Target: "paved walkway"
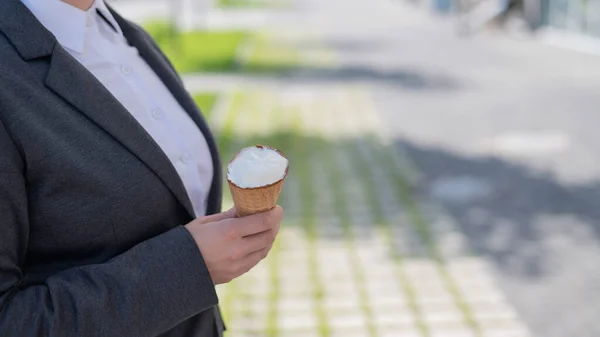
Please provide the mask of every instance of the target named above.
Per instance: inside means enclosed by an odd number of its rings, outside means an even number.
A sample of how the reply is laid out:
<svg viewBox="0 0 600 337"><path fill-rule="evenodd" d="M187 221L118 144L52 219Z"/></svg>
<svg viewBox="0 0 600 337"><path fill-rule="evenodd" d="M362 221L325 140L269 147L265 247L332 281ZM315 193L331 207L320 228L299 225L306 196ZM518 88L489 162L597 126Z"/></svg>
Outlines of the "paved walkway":
<svg viewBox="0 0 600 337"><path fill-rule="evenodd" d="M323 89L289 85L274 89L247 89L231 93L210 118L226 156L230 156L240 147L257 142L279 147L291 160L291 169L281 201L286 211L286 219L278 243L270 257L256 269L239 279L218 289L230 330L230 336L331 336L460 337L464 336L499 337L527 337L528 332L496 286L493 275L484 261L467 254L459 232L448 222L426 223L417 201L412 198L404 173L407 169L382 132L385 128L365 90L348 86Z"/></svg>

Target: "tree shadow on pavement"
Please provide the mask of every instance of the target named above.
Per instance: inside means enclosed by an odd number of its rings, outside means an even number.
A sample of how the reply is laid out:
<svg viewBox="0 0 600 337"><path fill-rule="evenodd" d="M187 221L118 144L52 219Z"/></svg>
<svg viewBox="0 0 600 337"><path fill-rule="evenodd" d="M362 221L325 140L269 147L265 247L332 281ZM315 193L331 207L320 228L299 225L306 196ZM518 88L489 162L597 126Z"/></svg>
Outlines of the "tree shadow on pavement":
<svg viewBox="0 0 600 337"><path fill-rule="evenodd" d="M490 257L501 266L510 267L512 257L520 252L520 247L526 247L529 252L533 249L539 253L521 257L528 267L520 271L532 277L543 273L545 240L557 235L564 238L569 237L582 244L600 240L600 183L578 186L567 186L560 183L550 175L534 172L525 166L521 166L493 157L464 157L439 149L421 147L407 141L399 141L398 146L403 147L423 175L419 192L431 196L443 204L455 219L468 239L470 247L477 253ZM457 189L471 189L473 198L465 197L458 190L455 198L450 194L440 191L438 183L442 184L453 179L460 180L453 186ZM574 222L584 223L587 228L583 233L567 223L550 224L551 218L560 219L570 218ZM473 184L479 184L480 189L472 188Z"/></svg>
<svg viewBox="0 0 600 337"><path fill-rule="evenodd" d="M469 157L450 152L444 149L422 146L403 139L396 141L396 146L406 152L418 168L421 175L414 193L422 200L431 200L440 205L439 214L426 213L429 223L435 223L436 218L448 217L464 237L470 252L483 257L494 266L501 287L537 336L591 336L600 333L596 322L600 299L600 182L578 185L566 185L553 176L534 171L527 167L490 156Z"/></svg>
<svg viewBox="0 0 600 337"><path fill-rule="evenodd" d="M379 69L372 66L356 65L327 68L311 67L304 67L300 70L293 72L293 80L308 81L319 83L328 83L332 82L345 83L368 83L371 85L378 85L383 84L393 88L413 90L458 90L462 85L457 80L445 74L439 73L428 73L414 70L397 68L391 69Z"/></svg>

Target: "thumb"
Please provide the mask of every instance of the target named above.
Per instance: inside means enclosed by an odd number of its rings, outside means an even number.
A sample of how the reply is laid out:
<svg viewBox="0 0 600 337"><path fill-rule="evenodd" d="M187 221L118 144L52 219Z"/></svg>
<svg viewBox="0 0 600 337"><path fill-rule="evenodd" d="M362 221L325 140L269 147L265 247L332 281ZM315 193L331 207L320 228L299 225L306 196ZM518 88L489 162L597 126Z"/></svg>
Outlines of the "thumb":
<svg viewBox="0 0 600 337"><path fill-rule="evenodd" d="M236 216L236 212L235 207L232 207L232 208L224 212L207 216L200 217L195 220L196 223L200 224L204 224L208 223L221 221L226 219L235 218Z"/></svg>

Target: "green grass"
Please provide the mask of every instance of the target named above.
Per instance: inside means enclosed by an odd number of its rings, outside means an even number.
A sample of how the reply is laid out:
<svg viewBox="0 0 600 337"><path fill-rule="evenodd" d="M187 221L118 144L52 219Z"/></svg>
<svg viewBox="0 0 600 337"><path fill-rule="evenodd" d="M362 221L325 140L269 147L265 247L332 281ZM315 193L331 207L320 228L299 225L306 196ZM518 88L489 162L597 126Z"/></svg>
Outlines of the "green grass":
<svg viewBox="0 0 600 337"><path fill-rule="evenodd" d="M181 73L192 72L221 72L232 71L237 67L236 60L237 50L247 36L247 33L242 31L207 31L179 32L167 23L154 22L144 25L146 29L173 64L177 71Z"/></svg>
<svg viewBox="0 0 600 337"><path fill-rule="evenodd" d="M198 93L193 96L194 100L201 110L205 118L209 119L212 113L215 104L217 99L217 94L210 92L208 93Z"/></svg>
<svg viewBox="0 0 600 337"><path fill-rule="evenodd" d="M300 64L300 59L297 51L293 48L280 45L275 42L273 37L266 33L256 33L249 37L251 48L243 66L243 71L249 73L274 73L290 71L298 68Z"/></svg>
<svg viewBox="0 0 600 337"><path fill-rule="evenodd" d="M298 52L291 47L277 44L269 34L261 33L251 33L243 31L203 31L181 32L167 22L150 22L144 26L147 31L155 40L179 73L202 72L235 72L255 74L263 74L280 73L296 69L300 66ZM251 47L249 53L242 60L238 58L238 50L246 41ZM240 0L222 0L226 1L242 1Z"/></svg>

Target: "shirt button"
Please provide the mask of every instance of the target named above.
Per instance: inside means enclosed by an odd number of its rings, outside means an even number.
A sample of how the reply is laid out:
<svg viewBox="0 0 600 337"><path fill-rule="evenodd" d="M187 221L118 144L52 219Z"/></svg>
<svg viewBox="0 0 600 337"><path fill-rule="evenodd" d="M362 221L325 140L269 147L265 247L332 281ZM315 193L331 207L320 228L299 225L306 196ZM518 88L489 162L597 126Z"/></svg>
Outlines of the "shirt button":
<svg viewBox="0 0 600 337"><path fill-rule="evenodd" d="M157 120L159 120L163 118L164 114L162 110L160 109L153 109L151 112L152 117Z"/></svg>
<svg viewBox="0 0 600 337"><path fill-rule="evenodd" d="M122 65L121 68L121 72L126 76L130 75L131 73L131 67L130 67L126 65Z"/></svg>
<svg viewBox="0 0 600 337"><path fill-rule="evenodd" d="M187 154L185 154L180 156L180 160L183 164L187 164L191 163L192 159L191 155Z"/></svg>

